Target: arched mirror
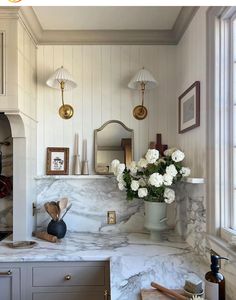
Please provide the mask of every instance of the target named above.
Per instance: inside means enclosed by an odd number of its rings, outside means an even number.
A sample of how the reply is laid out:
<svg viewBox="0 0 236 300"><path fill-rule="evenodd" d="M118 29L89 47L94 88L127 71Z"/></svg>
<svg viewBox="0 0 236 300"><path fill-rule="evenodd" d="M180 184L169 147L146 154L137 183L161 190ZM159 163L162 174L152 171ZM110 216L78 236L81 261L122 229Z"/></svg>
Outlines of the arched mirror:
<svg viewBox="0 0 236 300"><path fill-rule="evenodd" d="M101 174L111 174L111 164L112 160L117 159L121 162L128 164L133 160L133 139L134 135L133 130L127 127L121 122L117 120L112 120L105 123L99 128L94 131L95 143L95 169L96 173Z"/></svg>

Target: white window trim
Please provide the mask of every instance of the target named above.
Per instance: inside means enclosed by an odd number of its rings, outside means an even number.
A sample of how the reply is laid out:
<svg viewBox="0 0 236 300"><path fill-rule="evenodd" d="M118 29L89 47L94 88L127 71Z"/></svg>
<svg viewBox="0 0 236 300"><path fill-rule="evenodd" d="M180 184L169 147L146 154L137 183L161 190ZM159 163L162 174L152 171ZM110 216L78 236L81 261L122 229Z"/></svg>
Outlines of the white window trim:
<svg viewBox="0 0 236 300"><path fill-rule="evenodd" d="M220 40L217 34L218 30L216 31L218 25L222 29L220 22L224 22L224 29L230 24L232 16L236 13L236 7L211 7L207 13L207 102L207 182L206 186L207 192L207 232L211 235L220 237L229 241L235 232L228 229L229 225L223 228L228 222L226 217L230 210L227 199L232 196L231 187L233 183L228 181L231 176L233 171L232 166L232 151L229 143L232 133L230 124L227 120L232 119L232 110L220 109L223 106L229 108L231 96L229 87L231 85L227 71L222 76L222 71L225 67L232 72L232 58L228 55L232 49L226 49L219 44L222 39L226 40L231 39L231 35L228 35L228 30L221 30L220 33ZM224 57L224 60L216 60L216 55L220 57ZM222 163L224 157L230 158ZM225 217L222 213L224 207ZM219 45L216 47L216 42Z"/></svg>

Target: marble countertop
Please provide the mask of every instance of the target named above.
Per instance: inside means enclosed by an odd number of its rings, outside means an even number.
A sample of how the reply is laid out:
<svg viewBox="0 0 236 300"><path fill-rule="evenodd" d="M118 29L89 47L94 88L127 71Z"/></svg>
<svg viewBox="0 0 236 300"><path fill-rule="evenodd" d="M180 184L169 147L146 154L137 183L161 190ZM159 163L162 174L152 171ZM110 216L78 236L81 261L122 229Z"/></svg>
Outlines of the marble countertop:
<svg viewBox="0 0 236 300"><path fill-rule="evenodd" d="M35 247L27 249L14 249L10 248L6 245L10 240L5 239L4 241L0 242L0 262L42 261L69 261L92 260L108 260L113 257L122 256L143 256L145 257L159 255L157 256L178 254L192 252L192 248L186 243L180 240L176 242L177 237L172 233L166 233L163 238L163 241L159 242L151 241L148 234L134 233L121 233L111 234L107 233L103 234L99 233L90 233L68 232L65 238L56 243L52 243L35 238L31 239L38 242Z"/></svg>
<svg viewBox="0 0 236 300"><path fill-rule="evenodd" d="M155 281L169 288L182 288L186 279L190 273L194 273L202 277L208 268L202 262L202 258L194 254L193 249L186 243L169 231L164 234L162 242L155 242L151 241L148 234L130 233L80 233L76 232L70 233L68 231L66 237L56 244L33 238L31 238L39 243L32 249L12 249L5 245L7 240L0 242L0 262L21 262L44 261L96 261L109 260L110 264L110 274L111 296L112 300L135 300L140 299L140 292L142 288L149 288L152 281Z"/></svg>

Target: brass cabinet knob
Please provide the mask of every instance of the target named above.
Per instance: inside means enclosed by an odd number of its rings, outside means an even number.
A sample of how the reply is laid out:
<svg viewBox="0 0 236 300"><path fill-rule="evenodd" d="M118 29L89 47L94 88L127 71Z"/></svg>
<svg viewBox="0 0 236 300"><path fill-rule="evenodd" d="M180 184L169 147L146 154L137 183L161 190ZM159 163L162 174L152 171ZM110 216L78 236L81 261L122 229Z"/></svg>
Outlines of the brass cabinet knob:
<svg viewBox="0 0 236 300"><path fill-rule="evenodd" d="M65 278L65 280L70 280L71 279L71 275L67 275L63 278Z"/></svg>

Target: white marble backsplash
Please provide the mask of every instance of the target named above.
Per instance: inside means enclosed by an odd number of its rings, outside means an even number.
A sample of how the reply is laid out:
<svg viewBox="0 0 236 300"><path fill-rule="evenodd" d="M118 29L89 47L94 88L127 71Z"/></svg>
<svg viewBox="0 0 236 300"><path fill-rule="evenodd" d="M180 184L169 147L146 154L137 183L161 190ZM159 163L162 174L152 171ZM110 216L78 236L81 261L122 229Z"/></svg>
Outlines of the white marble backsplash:
<svg viewBox="0 0 236 300"><path fill-rule="evenodd" d="M77 178L53 177L45 176L36 180L37 184L37 227L46 228L50 220L49 216L44 209L43 204L48 201L56 201L60 198L67 197L72 204L72 208L65 217L65 221L70 231L92 232L143 232L144 212L143 201L138 199L131 201L126 201L126 193L119 191L115 178L101 176L101 178ZM199 241L206 228L206 216L204 190L204 184L177 183L176 188L176 200L175 205L169 206L170 224L176 224L176 229L179 235L185 239L195 248L197 253L202 253L202 246ZM116 211L117 221L117 225L107 225L107 210Z"/></svg>
<svg viewBox="0 0 236 300"><path fill-rule="evenodd" d="M209 249L209 244L206 239L206 211L205 188L205 184L200 184L178 183L176 186L176 231L194 248L195 252L205 256L206 248Z"/></svg>
<svg viewBox="0 0 236 300"><path fill-rule="evenodd" d="M94 178L86 179L56 179L52 177L42 178L37 180L37 226L45 228L51 219L44 209L43 204L48 201L58 200L60 198L67 197L72 204L72 208L67 214L64 219L69 231L92 232L107 232L111 231L116 232L143 232L143 218L144 214L143 209L143 201L138 199L131 201L126 201L126 194L119 191L115 179L111 177L101 177L101 179ZM107 225L107 211L116 211L117 223L116 225Z"/></svg>

